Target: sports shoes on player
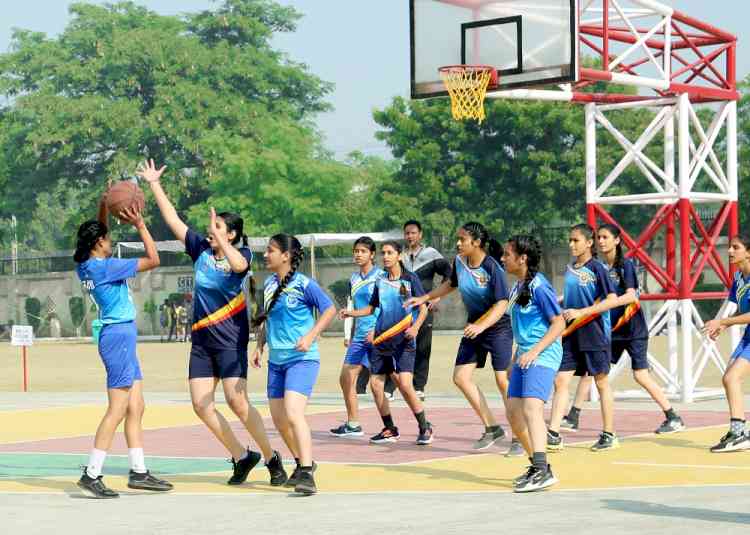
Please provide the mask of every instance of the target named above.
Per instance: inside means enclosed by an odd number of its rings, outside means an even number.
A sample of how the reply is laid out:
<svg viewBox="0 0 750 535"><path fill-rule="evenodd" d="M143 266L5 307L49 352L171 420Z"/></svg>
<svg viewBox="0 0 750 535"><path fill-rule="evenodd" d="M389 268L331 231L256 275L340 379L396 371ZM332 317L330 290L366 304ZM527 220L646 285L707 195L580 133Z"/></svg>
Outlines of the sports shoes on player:
<svg viewBox="0 0 750 535"><path fill-rule="evenodd" d="M501 426L496 426L497 428L491 431L486 430L478 440L472 445L472 449L478 451L484 450L489 448L498 441L502 440L505 437L505 433Z"/></svg>
<svg viewBox="0 0 750 535"><path fill-rule="evenodd" d="M290 477L289 477L284 485L286 487L290 487L295 488L297 484L300 480L300 476L302 472L301 466L298 463ZM312 467L313 474L317 469L317 465L313 460Z"/></svg>
<svg viewBox="0 0 750 535"><path fill-rule="evenodd" d="M547 450L553 452L562 451L564 447L563 437L558 433L556 437L549 429L547 432Z"/></svg>
<svg viewBox="0 0 750 535"><path fill-rule="evenodd" d="M434 433L432 425L428 421L427 427L423 429L420 429L418 437L416 441L416 445L427 445L432 443L434 438Z"/></svg>
<svg viewBox="0 0 750 535"><path fill-rule="evenodd" d="M577 432L579 428L579 420L576 418L570 418L569 416L565 416L562 420L560 426L560 430L568 432Z"/></svg>
<svg viewBox="0 0 750 535"><path fill-rule="evenodd" d="M375 435L370 438L370 443L376 444L393 443L397 442L400 437L397 427L390 428L386 427L381 430L381 432Z"/></svg>
<svg viewBox="0 0 750 535"><path fill-rule="evenodd" d="M364 435L363 430L361 426L350 426L348 422L345 422L338 427L333 429L329 429L329 433L333 436L341 438L351 438L360 437Z"/></svg>
<svg viewBox="0 0 750 535"><path fill-rule="evenodd" d="M521 443L517 439L513 439L510 444L508 449L505 453L504 456L509 458L514 457L521 457L527 455Z"/></svg>
<svg viewBox="0 0 750 535"><path fill-rule="evenodd" d="M284 470L282 459L278 451L274 450L273 455L265 464L270 474L270 482L271 486L280 486L285 484L288 478L285 469Z"/></svg>
<svg viewBox="0 0 750 535"><path fill-rule="evenodd" d="M529 478L535 473L536 469L533 465L528 465L526 471L522 475L515 478L512 483L514 488L520 485Z"/></svg>
<svg viewBox="0 0 750 535"><path fill-rule="evenodd" d="M239 485L245 482L250 472L258 463L261 459L260 453L247 449L247 453L244 458L238 460L230 459L233 466L233 474L227 483L230 485Z"/></svg>
<svg viewBox="0 0 750 535"><path fill-rule="evenodd" d="M678 417L666 419L655 431L656 434L665 434L678 432L684 430L686 427L682 419L678 415Z"/></svg>
<svg viewBox="0 0 750 535"><path fill-rule="evenodd" d="M167 481L158 478L154 476L148 471L144 473L139 473L132 470L129 472L128 487L132 489L144 490L160 492L165 492L173 489L173 485Z"/></svg>
<svg viewBox="0 0 750 535"><path fill-rule="evenodd" d="M617 436L611 433L602 432L599 437L598 441L590 447L590 451L599 452L606 451L619 448L619 440Z"/></svg>
<svg viewBox="0 0 750 535"><path fill-rule="evenodd" d="M548 464L544 470L535 467L531 467L532 473L519 482L514 488L514 492L521 493L538 491L549 487L559 482L558 480L554 475L549 464Z"/></svg>
<svg viewBox="0 0 750 535"><path fill-rule="evenodd" d="M313 470L302 470L301 468L294 488L294 492L299 494L310 495L314 494L318 491L314 479Z"/></svg>
<svg viewBox="0 0 750 535"><path fill-rule="evenodd" d="M750 437L746 433L736 434L730 431L723 436L717 444L710 448L710 452L718 453L736 451L748 449L750 448Z"/></svg>
<svg viewBox="0 0 750 535"><path fill-rule="evenodd" d="M77 484L77 485L86 496L98 499L108 499L119 498L119 494L115 491L107 487L104 483L101 475L96 478L91 478L87 473L84 467L83 473Z"/></svg>

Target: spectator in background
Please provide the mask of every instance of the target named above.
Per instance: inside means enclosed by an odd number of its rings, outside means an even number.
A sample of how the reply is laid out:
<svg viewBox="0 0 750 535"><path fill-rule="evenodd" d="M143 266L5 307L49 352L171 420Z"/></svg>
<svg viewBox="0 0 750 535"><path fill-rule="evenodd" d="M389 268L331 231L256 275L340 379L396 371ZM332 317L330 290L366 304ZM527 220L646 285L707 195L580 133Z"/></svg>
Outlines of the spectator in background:
<svg viewBox="0 0 750 535"><path fill-rule="evenodd" d="M169 318L170 314L169 309L169 300L165 299L162 305L159 306L160 316L160 342L164 342L164 337L169 331Z"/></svg>

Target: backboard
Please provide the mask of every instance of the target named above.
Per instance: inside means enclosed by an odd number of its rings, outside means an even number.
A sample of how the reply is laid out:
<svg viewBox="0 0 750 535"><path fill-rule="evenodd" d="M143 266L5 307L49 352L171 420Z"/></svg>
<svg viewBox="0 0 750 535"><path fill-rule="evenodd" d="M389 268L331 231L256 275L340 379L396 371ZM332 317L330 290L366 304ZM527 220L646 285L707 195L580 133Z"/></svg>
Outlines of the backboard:
<svg viewBox="0 0 750 535"><path fill-rule="evenodd" d="M500 83L491 91L576 81L578 76L578 0L410 0L411 34L411 98L423 98L448 95L437 70L442 66L460 64L479 64L494 66L500 75Z"/></svg>

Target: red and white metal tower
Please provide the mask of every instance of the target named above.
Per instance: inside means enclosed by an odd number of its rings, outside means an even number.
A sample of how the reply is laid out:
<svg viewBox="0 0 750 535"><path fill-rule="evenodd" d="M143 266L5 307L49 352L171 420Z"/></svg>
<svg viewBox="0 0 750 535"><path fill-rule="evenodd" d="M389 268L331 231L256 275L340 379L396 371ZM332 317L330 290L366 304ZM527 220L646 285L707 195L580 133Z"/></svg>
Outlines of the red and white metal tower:
<svg viewBox="0 0 750 535"><path fill-rule="evenodd" d="M583 103L585 107L586 135L586 189L588 222L593 226L602 221L620 226L629 257L636 257L660 286L660 291L641 295L641 299L663 302L649 323L650 333L668 331L669 362L666 367L650 356L655 373L664 381L668 392L686 402L722 392L698 387L699 380L709 362L724 370L725 364L715 343L700 333L702 322L693 300L726 297L726 292L696 292L701 273L710 269L727 288L731 283L731 269L724 264L716 245L721 234L732 236L738 232L737 114L736 37L653 0L581 0L579 5L578 38L580 57L594 57L601 68L579 67L578 81L555 90L517 89L488 94L488 98L542 99ZM608 120L608 112L648 106L657 112L639 138L631 141ZM638 236L629 233L607 210L608 205L659 205L655 216ZM603 169L598 165L597 148L600 130L608 131L626 153L613 169ZM608 194L630 165L636 165L649 184L649 190L624 195ZM585 88L601 81L638 87L638 94L590 93ZM662 166L645 155L645 148L658 136L663 136L664 154ZM712 222L704 224L695 208L702 203L721 203ZM649 246L662 232L666 258L662 263L648 254ZM695 105L708 103L713 117L707 128L701 121Z"/></svg>

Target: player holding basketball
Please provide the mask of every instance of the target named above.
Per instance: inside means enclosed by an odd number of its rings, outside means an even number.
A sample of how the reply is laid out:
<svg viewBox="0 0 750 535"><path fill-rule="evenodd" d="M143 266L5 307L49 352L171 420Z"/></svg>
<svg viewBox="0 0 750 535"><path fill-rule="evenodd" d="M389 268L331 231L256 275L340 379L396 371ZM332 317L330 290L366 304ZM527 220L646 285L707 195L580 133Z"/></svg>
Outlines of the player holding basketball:
<svg viewBox="0 0 750 535"><path fill-rule="evenodd" d="M556 374L562 359L562 349L560 338L565 324L555 291L545 277L538 271L541 258L541 247L537 239L531 236L518 235L512 238L505 245L503 259L506 269L518 279L511 292L510 303L513 335L517 345L517 349L510 376L509 395L509 416L514 435L518 438L529 456L531 464L523 475L514 480L514 492L537 491L557 483L546 457L546 428L544 420L544 404L550 395Z"/></svg>
<svg viewBox="0 0 750 535"><path fill-rule="evenodd" d="M268 343L269 355L267 392L272 418L285 443L296 459L297 465L287 484L300 494L313 494L318 491L313 476L316 466L312 458L312 441L310 429L305 417L305 409L320 371L320 357L317 340L336 315L335 306L317 282L298 271L304 256L301 245L296 237L286 234L276 234L269 240L264 256L266 268L273 273L264 282L264 311L252 321L256 327L261 327L253 360L255 366L260 367L264 346ZM315 308L321 314L316 322L314 314Z"/></svg>
<svg viewBox="0 0 750 535"><path fill-rule="evenodd" d="M225 418L215 407L215 388L221 382L227 403L234 414L238 417L261 450L270 474L270 483L274 486L284 485L287 478L279 453L271 448L260 414L247 398L247 385L249 328L246 301L241 285L250 268L253 253L245 246L236 248L242 239L246 246L242 218L235 214L226 212L217 215L212 208L207 238L190 229L179 217L159 182L165 167L157 170L152 159L139 170L139 175L149 183L163 218L177 239L185 244L186 252L193 260L195 272L189 378L190 393L194 411L232 456L233 473L227 484L240 485L247 479L250 471L261 460L261 455L241 445Z"/></svg>
<svg viewBox="0 0 750 535"><path fill-rule="evenodd" d="M506 314L508 305L508 288L505 272L501 265L502 247L496 240L492 239L484 226L476 222L468 222L457 231L457 254L453 263L451 277L426 295L410 299L406 305L419 306L430 300L441 298L458 289L468 313L468 317L455 362L453 380L485 426L484 434L473 445L474 450L484 450L503 438L505 433L493 415L483 394L471 377L477 368L484 368L489 353L497 384L507 411L508 369L512 355L512 335L510 317Z"/></svg>
<svg viewBox="0 0 750 535"><path fill-rule="evenodd" d="M570 229L569 246L575 261L567 266L563 299L563 316L569 324L563 335L563 357L555 382L555 389L548 433L548 449L554 451L563 450L563 440L559 433L561 420L568 403L568 387L574 373L579 376L586 374L593 376L600 395L603 429L598 441L591 447L592 451L604 451L618 447L619 443L614 431L613 398L608 379L611 356L610 340L611 332L609 310L617 305L617 296L605 265L596 258L593 248L595 235L593 229L585 224L577 224Z"/></svg>
<svg viewBox="0 0 750 535"><path fill-rule="evenodd" d="M425 295L417 275L406 270L401 261L402 245L395 241L387 241L380 245L385 275L376 280L374 289L368 306L350 311L344 311L342 316L356 318L370 316L379 308L379 313L372 335L374 348L370 358L371 372L370 386L385 428L381 432L370 438L370 442L377 444L395 442L401 437L393 421L388 400L383 390L387 374L393 376L404 399L412 411L418 423L419 432L416 445L427 445L433 442L433 426L427 421L422 402L417 395L412 383L416 353L416 336L427 315L426 305L421 305L416 308L408 305L409 298Z"/></svg>
<svg viewBox="0 0 750 535"><path fill-rule="evenodd" d="M602 224L597 231L597 240L601 258L607 265L611 279L617 294L617 306L610 311L610 318L612 327L611 346L612 363L616 364L625 352L630 356L634 380L644 388L664 412L666 418L654 433L661 434L677 432L685 428L684 423L674 410L662 390L650 374L647 351L648 343L648 330L643 312L638 301L639 286L634 263L631 259L624 257L619 228L610 224ZM580 379L575 401L568 414L561 423L561 430L577 431L579 424L580 408L590 387L591 379L588 375Z"/></svg>
<svg viewBox="0 0 750 535"><path fill-rule="evenodd" d="M369 360L372 350L372 342L367 340L368 335L374 328L376 320L376 314L358 318L353 326L351 339L349 340L346 354L340 375L340 382L347 412L347 421L340 426L329 431L332 435L338 437L358 437L363 435L363 431L358 421L358 403L356 389L357 379L363 368L370 368ZM364 236L356 240L353 247L353 259L359 270L352 274L349 283L349 293L353 308L363 308L369 304L375 285L376 280L384 274L383 270L374 264L374 260L376 248L375 243L371 238ZM339 313L340 319L345 319L345 310Z"/></svg>
<svg viewBox="0 0 750 535"><path fill-rule="evenodd" d="M750 449L750 437L747 433L743 402L742 384L750 371L750 329L746 327L742 338L732 354L722 380L726 394L730 413L729 431L709 451L717 453ZM736 305L737 314L723 319L715 319L707 321L702 331L715 340L726 328L735 325L750 325L750 237L743 235L733 237L730 241L728 255L730 264L737 268L728 298L729 302Z"/></svg>
<svg viewBox="0 0 750 535"><path fill-rule="evenodd" d="M85 291L89 292L99 308L99 319L104 323L99 338L98 349L107 373L108 408L97 429L93 448L78 484L84 493L95 498L118 498L119 494L105 485L101 475L106 456L118 426L123 421L130 462L128 488L155 491L167 491L173 488L169 482L156 478L147 470L144 458L142 420L144 409L141 369L136 352L137 327L135 322L136 312L126 281L137 274L158 267L160 262L156 246L137 207L128 208L118 214L118 218L135 226L143 243L146 257L137 259L124 259L112 258L112 244L107 228L108 211L104 197L102 197L97 220L85 221L78 229L74 259L77 264L76 271Z"/></svg>

